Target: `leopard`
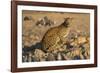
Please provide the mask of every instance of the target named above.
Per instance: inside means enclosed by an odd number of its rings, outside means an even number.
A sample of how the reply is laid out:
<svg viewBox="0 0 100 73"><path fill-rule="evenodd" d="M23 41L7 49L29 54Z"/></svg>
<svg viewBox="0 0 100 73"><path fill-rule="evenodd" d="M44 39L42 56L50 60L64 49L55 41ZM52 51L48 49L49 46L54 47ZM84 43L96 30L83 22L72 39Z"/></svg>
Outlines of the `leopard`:
<svg viewBox="0 0 100 73"><path fill-rule="evenodd" d="M42 39L42 48L44 51L51 52L57 50L57 49L62 47L66 42L66 39L68 35L70 32L70 26L73 18L69 17L65 17L67 18L64 18L63 22L59 25L51 28L47 30L47 31L44 35Z"/></svg>

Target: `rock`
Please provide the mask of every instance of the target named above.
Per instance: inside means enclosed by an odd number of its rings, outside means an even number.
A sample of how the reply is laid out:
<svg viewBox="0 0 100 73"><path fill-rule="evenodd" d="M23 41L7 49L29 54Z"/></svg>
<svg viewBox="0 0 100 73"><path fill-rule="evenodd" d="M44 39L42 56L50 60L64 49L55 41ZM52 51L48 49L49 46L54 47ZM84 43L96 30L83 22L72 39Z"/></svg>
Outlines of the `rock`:
<svg viewBox="0 0 100 73"><path fill-rule="evenodd" d="M24 19L24 21L32 20L32 17L30 16L25 16Z"/></svg>
<svg viewBox="0 0 100 73"><path fill-rule="evenodd" d="M81 52L79 48L78 48L72 52L74 53L72 54L76 55L80 55L80 51Z"/></svg>
<svg viewBox="0 0 100 73"><path fill-rule="evenodd" d="M41 50L39 49L35 49L34 54L34 61L45 61L46 54Z"/></svg>
<svg viewBox="0 0 100 73"><path fill-rule="evenodd" d="M28 61L28 57L26 56L22 56L22 62L27 62Z"/></svg>
<svg viewBox="0 0 100 73"><path fill-rule="evenodd" d="M63 59L66 60L70 60L70 58L66 55L68 54L62 54Z"/></svg>
<svg viewBox="0 0 100 73"><path fill-rule="evenodd" d="M83 45L84 49L81 49L82 53L84 57L84 59L89 59L90 57L90 46L89 42L87 43L86 43Z"/></svg>
<svg viewBox="0 0 100 73"><path fill-rule="evenodd" d="M78 38L78 44L82 44L86 42L87 42L86 37L81 36L79 37Z"/></svg>
<svg viewBox="0 0 100 73"><path fill-rule="evenodd" d="M80 56L74 56L74 60L80 60Z"/></svg>
<svg viewBox="0 0 100 73"><path fill-rule="evenodd" d="M49 53L47 57L47 61L55 61L56 59L54 55L55 54Z"/></svg>
<svg viewBox="0 0 100 73"><path fill-rule="evenodd" d="M79 56L80 56L80 59L84 59L84 57L81 53Z"/></svg>
<svg viewBox="0 0 100 73"><path fill-rule="evenodd" d="M69 44L73 46L78 46L78 41L76 40L72 42Z"/></svg>
<svg viewBox="0 0 100 73"><path fill-rule="evenodd" d="M28 62L32 62L32 53L30 51L29 55Z"/></svg>
<svg viewBox="0 0 100 73"><path fill-rule="evenodd" d="M57 56L57 60L62 60L62 56L61 53L58 53Z"/></svg>

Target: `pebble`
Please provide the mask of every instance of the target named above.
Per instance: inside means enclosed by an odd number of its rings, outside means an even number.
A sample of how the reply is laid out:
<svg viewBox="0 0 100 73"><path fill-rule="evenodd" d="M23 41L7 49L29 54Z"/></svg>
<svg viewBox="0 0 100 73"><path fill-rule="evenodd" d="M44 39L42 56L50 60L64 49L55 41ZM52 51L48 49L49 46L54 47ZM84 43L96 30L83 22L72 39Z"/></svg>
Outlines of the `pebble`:
<svg viewBox="0 0 100 73"><path fill-rule="evenodd" d="M55 54L49 53L47 57L47 61L55 61L56 59L54 55Z"/></svg>
<svg viewBox="0 0 100 73"><path fill-rule="evenodd" d="M57 56L57 60L62 60L62 58L61 53L58 53Z"/></svg>

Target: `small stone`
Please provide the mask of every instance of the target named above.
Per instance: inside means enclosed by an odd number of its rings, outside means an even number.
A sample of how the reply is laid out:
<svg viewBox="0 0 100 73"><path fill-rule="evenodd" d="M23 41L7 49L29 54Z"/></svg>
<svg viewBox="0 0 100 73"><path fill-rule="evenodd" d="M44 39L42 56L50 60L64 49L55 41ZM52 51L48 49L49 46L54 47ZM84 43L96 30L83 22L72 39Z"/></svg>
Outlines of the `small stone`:
<svg viewBox="0 0 100 73"><path fill-rule="evenodd" d="M32 53L29 53L29 56L28 61L31 62L32 60Z"/></svg>
<svg viewBox="0 0 100 73"><path fill-rule="evenodd" d="M23 62L27 62L28 60L28 56L26 55L24 56L22 56L22 60Z"/></svg>
<svg viewBox="0 0 100 73"><path fill-rule="evenodd" d="M61 53L58 53L57 56L57 60L62 60L62 58Z"/></svg>
<svg viewBox="0 0 100 73"><path fill-rule="evenodd" d="M74 56L74 60L80 60L80 56Z"/></svg>
<svg viewBox="0 0 100 73"><path fill-rule="evenodd" d="M34 61L45 61L45 57L46 57L44 52L43 51L39 49L35 49L34 56Z"/></svg>
<svg viewBox="0 0 100 73"><path fill-rule="evenodd" d="M55 61L56 60L54 54L50 53L49 53L47 57L47 61Z"/></svg>
<svg viewBox="0 0 100 73"><path fill-rule="evenodd" d="M87 42L86 37L84 37L80 36L79 38L78 36L78 44L81 44Z"/></svg>
<svg viewBox="0 0 100 73"><path fill-rule="evenodd" d="M62 55L65 61L66 60L70 60L70 59L66 54L62 54Z"/></svg>

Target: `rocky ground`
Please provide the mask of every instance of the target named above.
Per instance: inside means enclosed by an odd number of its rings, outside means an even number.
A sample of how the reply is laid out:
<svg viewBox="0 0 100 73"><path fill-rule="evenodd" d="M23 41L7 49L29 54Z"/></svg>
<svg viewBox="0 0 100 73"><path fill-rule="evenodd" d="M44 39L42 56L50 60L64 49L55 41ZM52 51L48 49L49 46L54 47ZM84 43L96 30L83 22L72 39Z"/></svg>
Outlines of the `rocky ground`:
<svg viewBox="0 0 100 73"><path fill-rule="evenodd" d="M89 59L90 57L90 48L89 41L89 37L82 36L78 36L80 37L73 38L72 37L68 43L68 39L67 42L65 45L64 44L62 48L55 49L54 51L50 52L45 52L41 49L43 48L34 48L34 46L28 47L26 47L27 50L26 51L24 50L25 48L23 50L23 62L27 62L42 61L50 61L65 60L76 60Z"/></svg>

